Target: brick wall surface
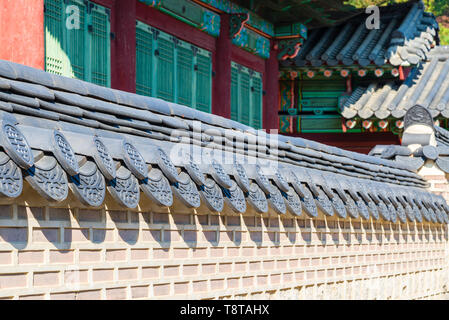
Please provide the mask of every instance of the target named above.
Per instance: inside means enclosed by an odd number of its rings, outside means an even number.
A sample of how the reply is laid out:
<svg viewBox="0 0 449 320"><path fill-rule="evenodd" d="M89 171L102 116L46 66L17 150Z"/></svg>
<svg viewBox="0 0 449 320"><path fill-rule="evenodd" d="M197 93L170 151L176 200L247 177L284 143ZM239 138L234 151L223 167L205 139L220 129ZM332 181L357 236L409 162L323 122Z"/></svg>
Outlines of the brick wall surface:
<svg viewBox="0 0 449 320"><path fill-rule="evenodd" d="M448 298L447 226L425 223L392 224L384 221L367 221L320 216L316 219L288 216L247 214L242 216L234 215L200 214L202 210L176 213L164 212L142 212L39 207L16 203L0 206L0 297L6 299L167 299L178 298L201 299L237 299L242 298L281 299L407 299Z"/></svg>
<svg viewBox="0 0 449 320"><path fill-rule="evenodd" d="M271 211L263 216L251 210L242 215L233 215L227 206L222 214L212 214L203 206L195 210L188 209L177 202L171 209L157 207L141 200L139 210L128 211L118 208L114 201L107 201L103 209L83 208L71 198L57 208L49 205L26 184L23 195L12 202L0 202L0 299L284 299L447 299L449 295L449 241L447 225L427 223L407 223L326 217L321 212L317 218L295 217L287 214L280 216ZM421 174L428 179L431 191L445 193L447 182L445 174L430 164Z"/></svg>

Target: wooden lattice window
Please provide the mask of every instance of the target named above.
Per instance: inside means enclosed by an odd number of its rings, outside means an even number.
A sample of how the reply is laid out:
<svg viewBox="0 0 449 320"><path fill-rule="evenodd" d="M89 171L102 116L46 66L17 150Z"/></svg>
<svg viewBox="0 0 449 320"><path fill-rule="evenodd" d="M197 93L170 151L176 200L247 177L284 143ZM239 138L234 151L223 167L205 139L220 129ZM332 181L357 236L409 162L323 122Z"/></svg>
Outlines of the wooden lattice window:
<svg viewBox="0 0 449 320"><path fill-rule="evenodd" d="M106 8L88 1L76 0L45 0L45 68L48 72L79 79L110 87L110 10Z"/></svg>
<svg viewBox="0 0 449 320"><path fill-rule="evenodd" d="M163 32L137 20L136 37L136 90L138 94L156 97L191 107L195 109L211 113L212 77L212 56L210 52Z"/></svg>
<svg viewBox="0 0 449 320"><path fill-rule="evenodd" d="M231 119L258 129L262 128L262 74L233 62L232 61L231 74Z"/></svg>

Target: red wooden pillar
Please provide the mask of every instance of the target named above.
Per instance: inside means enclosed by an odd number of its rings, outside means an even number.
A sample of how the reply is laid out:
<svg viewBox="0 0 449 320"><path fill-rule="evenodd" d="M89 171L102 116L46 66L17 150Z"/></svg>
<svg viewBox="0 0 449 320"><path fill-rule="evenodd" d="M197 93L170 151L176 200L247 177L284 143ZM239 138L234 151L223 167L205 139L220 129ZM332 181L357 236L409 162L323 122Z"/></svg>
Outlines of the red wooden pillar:
<svg viewBox="0 0 449 320"><path fill-rule="evenodd" d="M111 85L113 88L135 93L136 91L136 5L137 1L115 1L114 13L115 38L112 42L111 47L112 51L111 60L112 67L111 70Z"/></svg>
<svg viewBox="0 0 449 320"><path fill-rule="evenodd" d="M270 57L265 63L264 86L265 90L265 94L263 100L263 128L268 132L273 129L279 129L278 105L279 101L279 64L277 56L277 50L274 49L273 41L271 41Z"/></svg>
<svg viewBox="0 0 449 320"><path fill-rule="evenodd" d="M220 34L217 40L213 70L215 75L213 78L212 114L219 115L230 119L231 111L231 66L232 44L230 37L230 19L228 14L222 14L221 19Z"/></svg>
<svg viewBox="0 0 449 320"><path fill-rule="evenodd" d="M44 0L2 0L0 8L0 59L7 60L37 68L44 69L45 63L44 30Z"/></svg>

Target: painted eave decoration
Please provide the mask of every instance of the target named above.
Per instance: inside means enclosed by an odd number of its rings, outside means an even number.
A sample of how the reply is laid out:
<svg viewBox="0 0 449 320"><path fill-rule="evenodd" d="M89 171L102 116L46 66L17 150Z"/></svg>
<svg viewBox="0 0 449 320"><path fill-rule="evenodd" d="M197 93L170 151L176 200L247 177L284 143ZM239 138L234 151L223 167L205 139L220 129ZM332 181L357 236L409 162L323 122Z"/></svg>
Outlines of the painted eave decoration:
<svg viewBox="0 0 449 320"><path fill-rule="evenodd" d="M230 36L233 44L265 59L270 58L270 40L275 39L280 51L278 58L281 60L289 58L294 58L298 53L303 42L307 37L307 30L306 26L300 23L283 24L275 27L272 23L260 17L254 12L231 1L225 0L139 0L141 2L172 16L213 36L218 38L220 31L220 13L226 13L230 15Z"/></svg>
<svg viewBox="0 0 449 320"><path fill-rule="evenodd" d="M245 24L249 21L250 13L230 13L230 36L232 40L232 43L244 49L265 59L268 59L270 55L270 39L257 33L253 30L248 28Z"/></svg>
<svg viewBox="0 0 449 320"><path fill-rule="evenodd" d="M139 0L139 1L174 17L182 21L215 37L218 37L220 32L220 15L215 12L204 7L194 2L187 0Z"/></svg>
<svg viewBox="0 0 449 320"><path fill-rule="evenodd" d="M303 24L308 28L316 28L338 24L360 13L361 11L349 5L344 4L345 0L319 1L289 0L232 0L237 4L254 12L258 15L276 25L284 23L290 24L299 22Z"/></svg>
<svg viewBox="0 0 449 320"><path fill-rule="evenodd" d="M252 10L249 10L248 8L238 5L235 1L225 0L192 0L199 4L208 6L213 10L230 14L239 14L248 13L248 21L246 21L246 24L259 31L271 37L275 34L274 30L274 26L269 19L263 19Z"/></svg>
<svg viewBox="0 0 449 320"><path fill-rule="evenodd" d="M0 127L2 131L0 145L0 193L4 200L18 198L24 200L33 192L55 206L77 203L81 207L115 206L128 209L151 210L152 206L164 207L182 206L187 210L244 213L250 210L265 212L270 209L277 214L308 215L315 218L320 211L329 216L370 218L404 222L424 219L447 224L449 208L442 198L426 191L427 182L406 164L351 152L302 139L276 135L269 135L233 121L154 98L146 97L98 86L90 83L63 77L5 61L0 61ZM277 143L257 146L259 135Z"/></svg>

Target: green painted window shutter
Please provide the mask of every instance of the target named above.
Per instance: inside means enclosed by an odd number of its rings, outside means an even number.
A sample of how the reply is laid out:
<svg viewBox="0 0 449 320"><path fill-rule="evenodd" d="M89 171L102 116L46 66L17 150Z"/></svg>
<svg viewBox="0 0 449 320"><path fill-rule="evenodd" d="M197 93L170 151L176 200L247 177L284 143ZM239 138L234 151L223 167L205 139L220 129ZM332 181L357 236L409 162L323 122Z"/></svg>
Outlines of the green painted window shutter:
<svg viewBox="0 0 449 320"><path fill-rule="evenodd" d="M142 23L137 22L136 29L136 93L141 95L152 96L153 94L153 69L154 71L153 62L153 34L150 27Z"/></svg>
<svg viewBox="0 0 449 320"><path fill-rule="evenodd" d="M152 96L187 106L206 112L211 112L212 70L212 60L210 52L183 41L141 22L137 20L136 39L137 50L136 63L136 92L143 95Z"/></svg>
<svg viewBox="0 0 449 320"><path fill-rule="evenodd" d="M251 102L252 110L251 108L251 113L252 113L251 117L253 121L253 127L258 128L262 128L262 103L263 105L262 96L262 80L260 76L260 74L255 74L252 79L251 96L252 101Z"/></svg>
<svg viewBox="0 0 449 320"><path fill-rule="evenodd" d="M69 30L64 27L64 30L66 42L66 50L70 63L72 71L70 75L72 77L84 80L88 80L86 77L86 66L85 61L89 59L89 52L86 52L85 48L86 44L86 27L87 29L86 20L86 8L83 2L70 0L71 1L66 1L67 6L74 5L78 6L80 15L79 14L80 28L78 29L73 29ZM68 13L64 12L64 22L67 18L67 14Z"/></svg>
<svg viewBox="0 0 449 320"><path fill-rule="evenodd" d="M193 79L193 69L194 57L192 47L186 43L182 42L178 42L176 50L177 56L177 66L176 70L177 74L177 103L182 104L186 106L193 107L193 96L192 87L194 86Z"/></svg>
<svg viewBox="0 0 449 320"><path fill-rule="evenodd" d="M244 69L240 74L240 98L241 96L240 103L240 122L247 125L251 125L251 109L252 109L250 97L250 77L248 73L244 72Z"/></svg>
<svg viewBox="0 0 449 320"><path fill-rule="evenodd" d="M90 19L90 23L91 27L89 31L90 35L90 73L89 71L90 79L87 80L103 86L110 86L110 19L108 11L103 7L95 4L91 6Z"/></svg>
<svg viewBox="0 0 449 320"><path fill-rule="evenodd" d="M211 53L205 50L199 49L198 48L196 57L197 61L196 62L196 104L195 108L202 111L207 112L211 112L211 102L212 80L212 62Z"/></svg>
<svg viewBox="0 0 449 320"><path fill-rule="evenodd" d="M232 62L231 71L231 119L258 129L262 128L262 75L259 73L247 68Z"/></svg>
<svg viewBox="0 0 449 320"><path fill-rule="evenodd" d="M239 121L239 89L239 70L237 66L233 64L231 70L231 119L237 121Z"/></svg>
<svg viewBox="0 0 449 320"><path fill-rule="evenodd" d="M45 0L45 41L46 71L65 76L92 82L104 86L110 86L110 14L108 9L88 1L78 0ZM79 10L79 28L68 29L66 24L68 19L73 17L76 12L69 10L71 6L77 6Z"/></svg>
<svg viewBox="0 0 449 320"><path fill-rule="evenodd" d="M63 20L64 5L63 0L45 0L45 26L44 24L45 31L45 66L47 71L56 74L62 75L67 72L63 57L64 57L63 31L64 29L63 24Z"/></svg>
<svg viewBox="0 0 449 320"><path fill-rule="evenodd" d="M161 32L157 37L157 47L155 53L155 57L157 69L156 73L157 75L157 97L169 101L174 102L175 92L175 83L174 79L175 75L175 56L173 39L170 35Z"/></svg>

